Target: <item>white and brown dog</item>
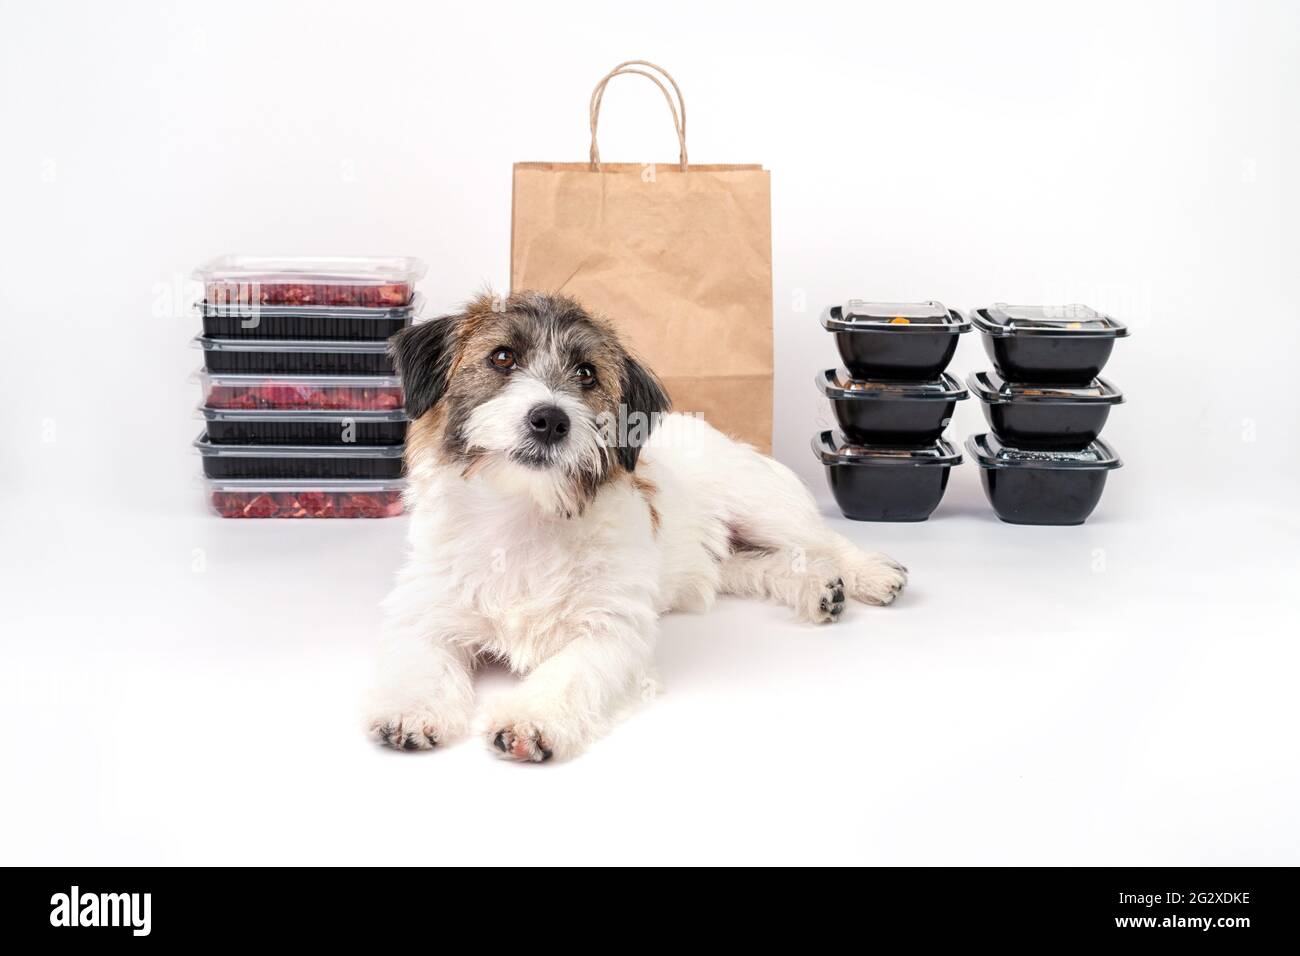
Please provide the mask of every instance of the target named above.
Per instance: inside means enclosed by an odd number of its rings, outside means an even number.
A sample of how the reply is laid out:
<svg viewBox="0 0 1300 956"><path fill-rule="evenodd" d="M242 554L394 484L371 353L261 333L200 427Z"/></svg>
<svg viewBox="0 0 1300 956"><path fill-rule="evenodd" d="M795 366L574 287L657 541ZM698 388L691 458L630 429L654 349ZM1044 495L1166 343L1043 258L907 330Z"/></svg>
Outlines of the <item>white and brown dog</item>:
<svg viewBox="0 0 1300 956"><path fill-rule="evenodd" d="M655 376L629 355L610 326L566 297L522 292L506 299L478 298L459 313L407 328L394 339L393 350L404 381L409 427L407 450L410 556L386 602L379 685L368 712L368 729L377 740L402 750L425 750L467 733L475 710L473 676L476 661L498 659L526 678L492 709L483 725L487 742L501 756L527 762L576 756L652 684L657 617L674 608L706 609L719 592L768 598L787 604L812 623L836 621L848 596L872 605L890 604L905 584L906 570L882 554L869 554L826 528L807 489L788 468L723 435L695 416L665 413L669 402Z"/></svg>

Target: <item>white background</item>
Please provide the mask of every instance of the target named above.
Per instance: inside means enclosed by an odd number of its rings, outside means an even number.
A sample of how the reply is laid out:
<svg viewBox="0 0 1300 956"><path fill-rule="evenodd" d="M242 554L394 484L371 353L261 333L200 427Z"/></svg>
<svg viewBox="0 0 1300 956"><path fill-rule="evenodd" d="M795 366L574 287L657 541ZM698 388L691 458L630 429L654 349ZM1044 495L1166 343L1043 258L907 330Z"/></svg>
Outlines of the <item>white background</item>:
<svg viewBox="0 0 1300 956"><path fill-rule="evenodd" d="M1171 864L1300 862L1297 753L1297 310L1295 302L1300 14L1289 3L437 4L407 3L5 3L0 24L1 533L0 861L12 863L727 862ZM854 608L833 629L797 626L783 609L725 599L713 614L667 619L659 658L667 691L577 762L537 768L495 762L477 740L422 757L377 751L356 725L380 600L399 562L405 522L223 522L205 515L192 451L196 320L180 314L189 269L216 252L411 254L431 263L423 289L439 310L507 280L511 162L584 159L589 90L614 63L638 56L667 65L687 94L692 161L762 163L772 171L778 457L803 474L835 515L807 440L827 414L809 380L836 358L816 311L845 297L1093 304L1131 323L1106 373L1127 394L1105 433L1125 458L1094 517L1080 529L1013 528L994 519L968 461L927 524L833 524L911 566L914 585L893 609ZM621 78L608 91L601 143L606 160L672 160L675 144L659 92L639 78ZM986 366L975 334L962 341L953 371ZM958 441L983 425L973 399L949 431ZM509 685L507 676L487 675L485 694Z"/></svg>

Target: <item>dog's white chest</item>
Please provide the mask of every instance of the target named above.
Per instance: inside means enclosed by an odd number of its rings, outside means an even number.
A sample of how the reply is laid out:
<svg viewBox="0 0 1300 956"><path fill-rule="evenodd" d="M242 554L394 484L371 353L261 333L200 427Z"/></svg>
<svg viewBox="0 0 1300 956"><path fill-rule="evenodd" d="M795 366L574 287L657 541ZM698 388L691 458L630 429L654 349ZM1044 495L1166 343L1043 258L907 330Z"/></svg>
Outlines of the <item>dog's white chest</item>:
<svg viewBox="0 0 1300 956"><path fill-rule="evenodd" d="M566 519L542 514L532 505L460 487L416 519L423 526L412 530L420 563L446 603L480 624L471 640L490 653L505 657L518 669L529 669L585 630L626 615L628 607L653 603L658 587L659 562L643 501L632 493L614 489L602 494L583 515Z"/></svg>

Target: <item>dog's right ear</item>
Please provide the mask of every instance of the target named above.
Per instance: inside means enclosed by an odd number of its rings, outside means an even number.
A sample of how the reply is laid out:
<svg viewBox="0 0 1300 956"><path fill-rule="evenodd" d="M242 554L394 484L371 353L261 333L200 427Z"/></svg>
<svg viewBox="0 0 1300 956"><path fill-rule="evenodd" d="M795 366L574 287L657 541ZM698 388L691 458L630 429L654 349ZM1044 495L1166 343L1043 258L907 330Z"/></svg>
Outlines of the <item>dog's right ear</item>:
<svg viewBox="0 0 1300 956"><path fill-rule="evenodd" d="M416 420L436 404L445 391L454 359L457 333L464 319L464 315L447 315L404 328L390 339L389 349L402 380L407 417L411 420Z"/></svg>

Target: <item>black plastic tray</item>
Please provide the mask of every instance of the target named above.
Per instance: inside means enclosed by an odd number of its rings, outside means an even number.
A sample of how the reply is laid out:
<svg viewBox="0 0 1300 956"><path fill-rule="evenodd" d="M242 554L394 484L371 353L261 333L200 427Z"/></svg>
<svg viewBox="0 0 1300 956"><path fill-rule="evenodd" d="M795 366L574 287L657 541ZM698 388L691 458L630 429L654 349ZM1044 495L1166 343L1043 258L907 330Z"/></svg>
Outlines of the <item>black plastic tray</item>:
<svg viewBox="0 0 1300 956"><path fill-rule="evenodd" d="M928 381L938 378L951 361L961 334L970 330L970 322L956 310L947 309L947 320L928 324L865 324L844 319L841 306L833 306L823 313L822 326L832 333L844 364L854 378L914 381Z"/></svg>
<svg viewBox="0 0 1300 956"><path fill-rule="evenodd" d="M230 410L200 406L198 411L206 421L207 439L213 444L320 445L401 445L405 440L407 420L403 411L302 412L255 409L249 410Z"/></svg>
<svg viewBox="0 0 1300 956"><path fill-rule="evenodd" d="M240 303L223 304L203 301L199 305L204 335L215 338L289 340L348 341L385 340L411 323L421 310L423 298L418 292L408 305L386 308L299 306L275 306Z"/></svg>
<svg viewBox="0 0 1300 956"><path fill-rule="evenodd" d="M399 478L404 474L403 463L404 445L368 446L349 445L331 446L218 445L211 442L204 432L194 443L201 456L205 477L217 479L357 479L378 480Z"/></svg>
<svg viewBox="0 0 1300 956"><path fill-rule="evenodd" d="M1004 317L999 310L1013 307L994 306L972 312L972 323L981 331L984 348L998 373L1009 382L1085 385L1098 376L1108 361L1116 339L1128 335L1127 327L1117 321L1088 309L1086 314L1098 316L1095 320L1085 320L1075 323L1080 328L1071 328L1067 321L1056 325L1025 323L1019 324ZM1080 306L1066 308L1087 309Z"/></svg>
<svg viewBox="0 0 1300 956"><path fill-rule="evenodd" d="M218 339L200 335L195 341L204 352L204 368L213 373L378 375L392 375L396 371L385 341L322 341L254 339Z"/></svg>
<svg viewBox="0 0 1300 956"><path fill-rule="evenodd" d="M845 517L855 520L895 522L913 522L926 520L942 500L952 467L960 463L963 457L943 438L924 449L896 449L879 446L854 446L832 431L824 431L814 437L812 444L814 453L824 464L832 494Z"/></svg>
<svg viewBox="0 0 1300 956"><path fill-rule="evenodd" d="M851 379L845 369L830 369L816 375L815 384L828 399L841 429L848 440L859 443L908 446L929 445L939 438L950 421L957 402L968 397L968 391L948 372L933 381L913 383L889 381Z"/></svg>
<svg viewBox="0 0 1300 956"><path fill-rule="evenodd" d="M967 439L966 449L979 465L984 492L998 517L1006 523L1033 525L1080 525L1091 515L1101 498L1109 471L1122 466L1122 462L1109 446L1098 439L1082 451L1032 451L1007 447L989 434L976 434Z"/></svg>

